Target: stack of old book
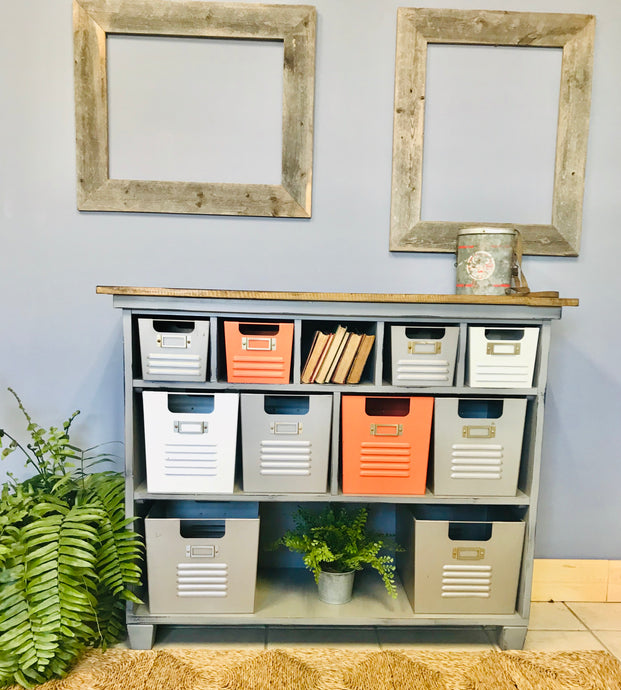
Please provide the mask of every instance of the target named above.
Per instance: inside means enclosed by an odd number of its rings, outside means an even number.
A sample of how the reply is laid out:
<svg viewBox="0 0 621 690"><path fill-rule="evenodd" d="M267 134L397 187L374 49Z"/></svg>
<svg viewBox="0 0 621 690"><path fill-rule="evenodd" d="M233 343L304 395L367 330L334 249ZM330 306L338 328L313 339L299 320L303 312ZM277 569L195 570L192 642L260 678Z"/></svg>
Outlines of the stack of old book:
<svg viewBox="0 0 621 690"><path fill-rule="evenodd" d="M302 371L301 378L301 383L358 383L360 379L374 342L375 335L348 331L346 327L339 325L335 332L324 332L319 330L315 332L308 357Z"/></svg>

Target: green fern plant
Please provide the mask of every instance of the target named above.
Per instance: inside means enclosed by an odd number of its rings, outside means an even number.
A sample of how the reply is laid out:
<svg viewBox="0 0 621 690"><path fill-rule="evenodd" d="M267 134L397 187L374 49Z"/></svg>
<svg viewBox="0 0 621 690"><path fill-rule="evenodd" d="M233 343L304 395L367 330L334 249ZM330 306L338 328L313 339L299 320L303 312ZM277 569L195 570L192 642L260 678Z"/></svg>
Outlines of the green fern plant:
<svg viewBox="0 0 621 690"><path fill-rule="evenodd" d="M381 577L388 593L393 598L397 596L395 581L395 568L393 556L385 552L402 550L390 535L370 531L367 527L368 513L366 508L355 509L346 507L329 505L322 510L316 512L300 507L293 516L294 528L286 532L272 547L284 546L293 552L302 553L304 565L313 573L316 583L322 571L339 573L360 570L367 566L376 570Z"/></svg>
<svg viewBox="0 0 621 690"><path fill-rule="evenodd" d="M108 646L125 635L125 601L141 602L130 588L140 583L142 543L138 534L127 528L134 520L124 516L124 477L119 473L110 471L87 473L92 465L111 460L110 454L98 452L99 447L82 450L70 442L69 430L79 412L75 412L59 427L45 429L34 422L15 392L9 388L26 419L30 441L24 445L5 430L0 429L1 456L5 458L18 449L25 456L26 466L35 469L32 477L20 482L9 471L0 499L0 686L16 683L26 688L66 675L83 650L90 646Z"/></svg>

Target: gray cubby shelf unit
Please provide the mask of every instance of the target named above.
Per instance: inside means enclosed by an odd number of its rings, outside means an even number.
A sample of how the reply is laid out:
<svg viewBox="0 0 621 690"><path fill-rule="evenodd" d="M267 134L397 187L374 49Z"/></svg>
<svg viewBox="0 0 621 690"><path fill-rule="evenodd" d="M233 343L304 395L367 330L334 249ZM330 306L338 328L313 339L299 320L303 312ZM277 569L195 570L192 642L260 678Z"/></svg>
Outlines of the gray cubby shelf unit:
<svg viewBox="0 0 621 690"><path fill-rule="evenodd" d="M442 626L483 626L496 629L501 648L522 648L528 628L548 358L552 321L561 318L562 306L577 306L578 300L552 296L496 297L441 295L258 292L118 287L99 286L97 293L113 295L113 306L122 310L124 347L126 475L126 513L143 519L150 510L186 501L227 502L231 510L245 502L257 504L266 511L291 510L302 503L362 503L392 514L396 533L407 533L397 516L418 510L443 512L498 511L519 515L525 526L514 611L502 613L415 613L408 573L398 585L397 599L388 597L376 573L358 573L353 601L336 607L319 601L311 575L303 568L275 563L268 554L260 553L253 612L245 613L212 612L208 613L151 613L148 603L148 582L141 593L145 603L126 608L130 647L150 648L158 625L277 626L391 626L403 628ZM331 429L326 492L244 492L241 478L241 445L238 441L233 493L150 493L147 487L142 393L146 391L205 394L323 395L331 397ZM424 396L473 400L521 399L527 401L517 486L514 495L433 495L431 478L434 449L430 450L427 489L423 495L351 495L342 493L341 398L345 393L372 396ZM290 322L294 327L290 383L227 383L223 321ZM532 382L527 388L469 385L469 328L483 326L491 330L535 328L538 334ZM181 321L178 334L193 330L182 322L206 321L209 333L205 380L159 380L142 375L139 319ZM452 385L419 384L392 385L390 328L396 325L437 330L449 325L458 329L458 343ZM315 329L333 329L341 323L375 335L374 346L359 384L301 384L300 376ZM488 346L488 350L519 352L512 342ZM274 526L261 523L261 528L274 533Z"/></svg>

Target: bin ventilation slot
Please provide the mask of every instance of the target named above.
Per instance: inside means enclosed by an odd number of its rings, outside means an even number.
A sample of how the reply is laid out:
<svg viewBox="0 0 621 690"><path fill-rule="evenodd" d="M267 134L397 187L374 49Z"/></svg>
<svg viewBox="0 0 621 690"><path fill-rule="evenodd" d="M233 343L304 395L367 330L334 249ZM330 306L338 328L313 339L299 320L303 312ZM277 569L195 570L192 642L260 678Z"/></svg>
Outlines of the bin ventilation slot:
<svg viewBox="0 0 621 690"><path fill-rule="evenodd" d="M264 410L266 414L275 415L279 414L286 415L301 415L308 414L310 407L310 400L309 396L276 396L266 395L264 399Z"/></svg>
<svg viewBox="0 0 621 690"><path fill-rule="evenodd" d="M191 321L177 321L155 320L153 322L153 328L156 332L163 333L177 333L182 334L192 333L195 328L195 322Z"/></svg>
<svg viewBox="0 0 621 690"><path fill-rule="evenodd" d="M497 419L501 417L503 413L504 400L489 400L463 399L458 401L458 414L460 418L472 419L476 418Z"/></svg>
<svg viewBox="0 0 621 690"><path fill-rule="evenodd" d="M311 474L311 443L307 441L274 441L262 441L261 446L259 470L261 475L280 476L307 476Z"/></svg>
<svg viewBox="0 0 621 690"><path fill-rule="evenodd" d="M492 584L492 566L460 564L461 565L444 565L442 572L442 592L441 596L444 598L488 598L491 596Z"/></svg>
<svg viewBox="0 0 621 690"><path fill-rule="evenodd" d="M218 539L224 537L225 533L225 520L190 520L184 519L180 521L180 536L187 539Z"/></svg>
<svg viewBox="0 0 621 690"><path fill-rule="evenodd" d="M164 474L168 476L216 476L218 471L218 444L203 445L183 444L166 444L165 451Z"/></svg>
<svg viewBox="0 0 621 690"><path fill-rule="evenodd" d="M211 564L194 564L178 563L177 568L177 596L182 597L226 597L228 593L228 567L227 563Z"/></svg>
<svg viewBox="0 0 621 690"><path fill-rule="evenodd" d="M532 374L529 365L512 365L506 364L502 365L494 364L476 364L475 371L476 378L479 383L485 383L504 382L508 384L515 383L520 383L529 384L532 380Z"/></svg>
<svg viewBox="0 0 621 690"><path fill-rule="evenodd" d="M485 329L485 338L488 340L519 341L524 338L524 329Z"/></svg>
<svg viewBox="0 0 621 690"><path fill-rule="evenodd" d="M149 353L147 356L147 374L154 376L161 375L178 375L182 376L193 375L200 375L202 360L201 355L159 353Z"/></svg>
<svg viewBox="0 0 621 690"><path fill-rule="evenodd" d="M198 414L208 414L213 413L215 404L213 395L188 395L168 394L168 410L173 413Z"/></svg>
<svg viewBox="0 0 621 690"><path fill-rule="evenodd" d="M234 376L242 376L246 379L250 379L254 377L264 379L268 378L281 379L285 374L285 362L283 357L272 356L248 355L237 355L233 357L232 366Z"/></svg>
<svg viewBox="0 0 621 690"><path fill-rule="evenodd" d="M409 398L380 398L368 397L365 402L365 413L369 416L391 416L404 417L408 415L410 411L410 402Z"/></svg>
<svg viewBox="0 0 621 690"><path fill-rule="evenodd" d="M445 337L446 330L445 328L433 327L405 327L405 334L407 339L414 340L440 340Z"/></svg>
<svg viewBox="0 0 621 690"><path fill-rule="evenodd" d="M455 444L452 446L451 473L451 479L487 479L498 480L502 479L503 459L503 446L498 444Z"/></svg>
<svg viewBox="0 0 621 690"><path fill-rule="evenodd" d="M365 477L409 477L411 472L411 443L361 443L360 458L360 476Z"/></svg>
<svg viewBox="0 0 621 690"><path fill-rule="evenodd" d="M448 536L451 541L490 541L492 534L492 523L478 522L449 522Z"/></svg>
<svg viewBox="0 0 621 690"><path fill-rule="evenodd" d="M449 378L450 366L448 360L440 359L433 359L429 360L419 359L401 359L397 361L396 374L396 379L403 381L447 381Z"/></svg>

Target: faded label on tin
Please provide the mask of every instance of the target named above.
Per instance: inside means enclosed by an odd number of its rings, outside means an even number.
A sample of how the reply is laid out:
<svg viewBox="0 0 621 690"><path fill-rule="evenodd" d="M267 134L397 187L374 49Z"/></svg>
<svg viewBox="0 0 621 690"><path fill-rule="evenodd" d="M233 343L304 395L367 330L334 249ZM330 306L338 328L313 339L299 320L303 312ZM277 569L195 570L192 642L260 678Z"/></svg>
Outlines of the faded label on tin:
<svg viewBox="0 0 621 690"><path fill-rule="evenodd" d="M477 281L485 280L491 277L495 269L495 261L492 255L486 251L479 250L470 255L466 263L466 269L471 278Z"/></svg>

